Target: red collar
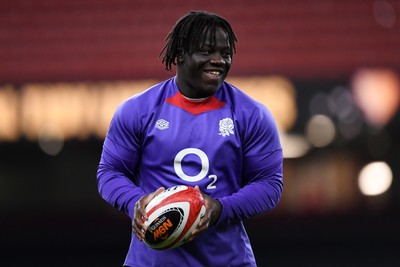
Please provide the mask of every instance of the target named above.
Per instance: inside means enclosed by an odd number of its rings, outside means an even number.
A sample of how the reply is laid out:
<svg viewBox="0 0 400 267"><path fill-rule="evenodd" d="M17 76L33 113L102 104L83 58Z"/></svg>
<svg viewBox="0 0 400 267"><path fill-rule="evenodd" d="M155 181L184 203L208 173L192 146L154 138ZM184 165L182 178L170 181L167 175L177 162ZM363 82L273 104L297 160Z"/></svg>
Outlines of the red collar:
<svg viewBox="0 0 400 267"><path fill-rule="evenodd" d="M166 99L166 103L167 102L173 105L181 108L188 112L192 113L193 115L197 115L201 113L218 109L223 107L225 103L221 101L220 101L214 96L212 96L208 98L201 101L191 100L187 98L186 98L181 94L179 89L175 95L171 97Z"/></svg>

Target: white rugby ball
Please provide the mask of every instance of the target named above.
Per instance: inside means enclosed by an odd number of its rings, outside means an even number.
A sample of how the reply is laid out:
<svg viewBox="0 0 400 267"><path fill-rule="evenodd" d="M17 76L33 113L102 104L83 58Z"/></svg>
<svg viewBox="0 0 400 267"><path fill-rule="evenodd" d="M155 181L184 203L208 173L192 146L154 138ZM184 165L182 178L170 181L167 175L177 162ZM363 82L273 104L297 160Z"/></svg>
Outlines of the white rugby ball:
<svg viewBox="0 0 400 267"><path fill-rule="evenodd" d="M143 223L148 227L145 233L144 243L148 246L154 249L161 250L176 248L186 242L192 232L197 226L200 220L205 214L206 209L205 202L201 193L192 187L182 185L178 185L165 190L150 201L150 202L146 207L146 212L148 216L148 220Z"/></svg>

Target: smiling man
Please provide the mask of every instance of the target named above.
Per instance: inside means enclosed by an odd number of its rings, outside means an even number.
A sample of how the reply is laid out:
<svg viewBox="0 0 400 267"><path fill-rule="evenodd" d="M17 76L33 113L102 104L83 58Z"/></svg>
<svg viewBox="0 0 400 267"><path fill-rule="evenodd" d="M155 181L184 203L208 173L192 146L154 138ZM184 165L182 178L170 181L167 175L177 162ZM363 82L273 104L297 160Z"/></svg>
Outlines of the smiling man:
<svg viewBox="0 0 400 267"><path fill-rule="evenodd" d="M192 11L179 20L167 37L167 42L161 53L166 69L170 71L176 64L176 76L152 87L141 94L132 97L120 105L115 113L105 140L97 175L98 188L102 197L114 207L126 213L132 220L133 233L129 250L124 266L179 266L184 267L217 266L256 266L256 261L242 221L272 209L279 203L283 187L282 151L275 123L268 109L225 81L230 69L237 39L228 21L218 15L202 11ZM143 221L147 220L146 205L165 188L182 184L194 187L202 193L206 202L206 213L186 244L171 250L160 251L149 248L142 242L146 228Z"/></svg>

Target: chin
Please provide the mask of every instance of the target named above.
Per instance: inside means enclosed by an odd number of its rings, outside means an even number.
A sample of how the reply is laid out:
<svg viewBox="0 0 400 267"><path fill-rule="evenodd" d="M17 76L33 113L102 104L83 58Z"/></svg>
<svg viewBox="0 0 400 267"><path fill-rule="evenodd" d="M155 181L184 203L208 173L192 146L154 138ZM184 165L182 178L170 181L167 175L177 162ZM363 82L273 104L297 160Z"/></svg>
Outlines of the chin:
<svg viewBox="0 0 400 267"><path fill-rule="evenodd" d="M204 88L201 92L202 96L203 95L202 97L208 97L213 95L218 91L221 86L220 84L219 86L205 87Z"/></svg>

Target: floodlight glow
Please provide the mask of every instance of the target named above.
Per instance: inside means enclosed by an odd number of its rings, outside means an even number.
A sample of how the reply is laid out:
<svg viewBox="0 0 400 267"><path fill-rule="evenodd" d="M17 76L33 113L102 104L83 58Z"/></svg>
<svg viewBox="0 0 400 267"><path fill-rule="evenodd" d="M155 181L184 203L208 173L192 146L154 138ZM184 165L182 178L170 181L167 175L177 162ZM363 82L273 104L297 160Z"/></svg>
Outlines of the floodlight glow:
<svg viewBox="0 0 400 267"><path fill-rule="evenodd" d="M311 117L306 126L306 134L308 139L310 143L316 147L324 147L332 143L335 137L336 133L335 125L330 118L324 115L318 114L320 115L315 115Z"/></svg>
<svg viewBox="0 0 400 267"><path fill-rule="evenodd" d="M358 184L361 191L364 195L373 196L382 194L388 190L392 183L393 175L391 170L389 166L384 162L374 162L366 165L361 171L358 178Z"/></svg>

